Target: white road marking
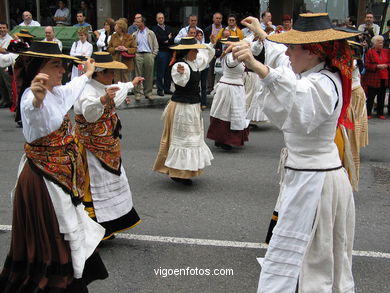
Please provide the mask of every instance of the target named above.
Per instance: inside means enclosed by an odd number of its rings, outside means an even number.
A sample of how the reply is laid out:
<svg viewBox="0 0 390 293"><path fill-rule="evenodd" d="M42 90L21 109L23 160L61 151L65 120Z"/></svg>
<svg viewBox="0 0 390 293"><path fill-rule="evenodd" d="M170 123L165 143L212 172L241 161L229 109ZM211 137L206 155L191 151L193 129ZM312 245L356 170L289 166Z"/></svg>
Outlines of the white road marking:
<svg viewBox="0 0 390 293"><path fill-rule="evenodd" d="M214 240L206 239L184 238L179 237L159 236L144 235L123 233L118 233L120 234L116 234L116 238L122 239L164 243L175 244L193 245L206 246L211 246L233 248L265 249L266 249L268 245L264 243L242 242L236 241ZM373 251L363 251L353 250L353 256L363 256L368 257L390 259L390 253L377 252ZM0 225L0 231L11 231L12 226L8 225Z"/></svg>

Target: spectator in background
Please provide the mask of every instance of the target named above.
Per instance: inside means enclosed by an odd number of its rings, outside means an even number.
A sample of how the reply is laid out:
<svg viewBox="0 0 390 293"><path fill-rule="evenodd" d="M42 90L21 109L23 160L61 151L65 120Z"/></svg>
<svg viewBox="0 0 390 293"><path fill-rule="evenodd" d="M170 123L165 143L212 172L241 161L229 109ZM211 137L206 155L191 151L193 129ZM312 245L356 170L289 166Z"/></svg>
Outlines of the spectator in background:
<svg viewBox="0 0 390 293"><path fill-rule="evenodd" d="M135 23L137 24L138 30L132 34L137 42L137 50L135 60L135 70L136 76L144 76L143 87L143 93L146 99L153 100L152 92L153 86L153 76L154 60L158 52L159 47L155 33L153 31L146 27L145 23L146 19L142 16L141 19L137 19ZM137 102L141 100L141 85L138 84L134 89L135 99Z"/></svg>
<svg viewBox="0 0 390 293"><path fill-rule="evenodd" d="M128 27L128 33L132 35L133 33L137 31L138 28L136 24L136 21L141 19L142 18L142 14L138 13L134 15L134 21L132 25Z"/></svg>
<svg viewBox="0 0 390 293"><path fill-rule="evenodd" d="M215 40L220 30L224 28L224 27L222 24L223 17L221 13L219 12L217 12L213 14L213 22L210 26L206 27L204 31L204 35L205 43L210 43L212 38L213 39Z"/></svg>
<svg viewBox="0 0 390 293"><path fill-rule="evenodd" d="M198 20L198 19L197 15L190 15L188 18L188 24L187 26L182 28L177 35L174 40L174 41L177 45L180 41L182 37L186 37L188 34L189 29L190 27L194 27L198 30L201 30L203 33L202 29L197 26Z"/></svg>
<svg viewBox="0 0 390 293"><path fill-rule="evenodd" d="M356 29L357 22L356 21L356 17L352 16L348 16L347 18L347 22L346 24L348 28L354 28Z"/></svg>
<svg viewBox="0 0 390 293"><path fill-rule="evenodd" d="M237 18L234 14L230 14L228 17L228 26L225 28L230 30L230 36L238 36L241 41L244 37L244 35L237 25ZM222 30L220 30L216 38L217 42L222 36Z"/></svg>
<svg viewBox="0 0 390 293"><path fill-rule="evenodd" d="M40 23L36 21L33 20L31 12L27 11L24 11L22 15L23 21L23 22L18 25L23 26L40 26Z"/></svg>
<svg viewBox="0 0 390 293"><path fill-rule="evenodd" d="M209 67L211 65L208 65L205 69L200 72L201 96L200 94L201 108L203 110L207 108L207 79ZM204 36L202 31L197 29L195 38L196 38L198 44L204 44L203 39L204 41Z"/></svg>
<svg viewBox="0 0 390 293"><path fill-rule="evenodd" d="M113 60L125 63L128 68L127 70L118 70L120 69L114 71L114 79L115 83L120 82L126 82L130 81L130 74L134 69L134 59L137 46L136 41L133 36L127 33L128 29L127 23L122 20L117 20L114 29L116 34L112 34L111 39L109 43L107 51L113 55ZM130 103L130 99L126 99L126 104Z"/></svg>
<svg viewBox="0 0 390 293"><path fill-rule="evenodd" d="M390 49L390 18L387 22L387 31L382 35L384 39L384 48L389 49ZM390 104L390 100L389 103ZM388 106L390 107L390 105Z"/></svg>
<svg viewBox="0 0 390 293"><path fill-rule="evenodd" d="M372 12L367 12L365 18L365 23L360 25L359 24L358 30L364 32L366 32L373 35L379 35L380 29L379 25L375 24L374 21L374 16Z"/></svg>
<svg viewBox="0 0 390 293"><path fill-rule="evenodd" d="M190 26L188 29L187 37L194 37L195 39L197 32L197 30L195 26Z"/></svg>
<svg viewBox="0 0 390 293"><path fill-rule="evenodd" d="M113 19L111 18L109 18L105 20L104 24L104 28L102 32L100 34L98 40L96 44L98 48L99 51L107 51L108 46L111 39L112 34L115 32L115 23Z"/></svg>
<svg viewBox="0 0 390 293"><path fill-rule="evenodd" d="M78 23L72 26L75 27L88 27L88 30L91 31L92 31L92 28L90 24L85 21L86 17L84 12L82 11L78 11L76 15L77 21Z"/></svg>
<svg viewBox="0 0 390 293"><path fill-rule="evenodd" d="M267 27L269 28L273 28L274 31L276 28L272 23L272 16L271 12L267 11L266 11L261 14L261 22L260 24L262 29L265 31Z"/></svg>
<svg viewBox="0 0 390 293"><path fill-rule="evenodd" d="M52 26L47 26L45 29L45 39L42 40L45 41L49 41L56 42L58 45L61 51L62 51L63 45L62 47L62 43L59 39L55 38L55 35L54 30Z"/></svg>
<svg viewBox="0 0 390 293"><path fill-rule="evenodd" d="M94 11L90 6L88 1L80 1L80 10L84 12L85 17L85 21L91 25L91 27L94 26L96 26L96 19Z"/></svg>
<svg viewBox="0 0 390 293"><path fill-rule="evenodd" d="M373 37L371 41L373 46L371 49L369 49L365 55L364 64L365 64L366 72L364 76L364 83L367 88L367 118L370 119L372 118L372 110L374 102L375 97L377 97L377 112L378 118L382 119L386 119L384 115L384 104L386 89L389 85L389 74L388 69L390 65L390 54L389 49L383 48L384 40L382 36L378 35Z"/></svg>
<svg viewBox="0 0 390 293"><path fill-rule="evenodd" d="M68 8L66 7L66 3L64 0L62 1L58 1L58 7L59 7L56 11L54 16L54 20L57 26L70 26L70 12Z"/></svg>
<svg viewBox="0 0 390 293"><path fill-rule="evenodd" d="M156 59L156 63L157 67L156 72L157 78L156 76L157 94L160 96L164 96L164 94L172 94L170 89L171 85L171 81L170 72L168 65L171 58L171 53L169 48L173 43L173 32L171 28L165 24L165 18L163 13L159 12L156 16L157 25L152 28L152 29L156 36L158 43L159 50Z"/></svg>
<svg viewBox="0 0 390 293"><path fill-rule="evenodd" d="M71 56L84 57L88 57L92 56L93 48L92 44L87 41L88 35L88 27L79 27L78 32L79 40L74 42L71 47L70 54ZM80 67L73 65L71 75L71 80L76 77L82 75L82 71Z"/></svg>
<svg viewBox="0 0 390 293"><path fill-rule="evenodd" d="M277 26L275 33L281 33L286 32L292 29L292 17L288 14L284 14L282 17L282 25Z"/></svg>
<svg viewBox="0 0 390 293"><path fill-rule="evenodd" d="M0 108L4 108L12 106L12 94L11 79L9 74L7 68L0 68ZM6 22L0 21L0 54L5 54L9 44L12 38L8 33L8 25Z"/></svg>
<svg viewBox="0 0 390 293"><path fill-rule="evenodd" d="M216 43L216 39L219 32L225 28L222 24L223 17L221 13L217 12L213 14L213 22L210 26L206 27L204 31L204 35L205 43L210 43L211 41L214 45ZM207 93L209 93L213 90L215 74L214 73L214 68L216 60L216 59L215 55L210 63L208 70L207 85Z"/></svg>

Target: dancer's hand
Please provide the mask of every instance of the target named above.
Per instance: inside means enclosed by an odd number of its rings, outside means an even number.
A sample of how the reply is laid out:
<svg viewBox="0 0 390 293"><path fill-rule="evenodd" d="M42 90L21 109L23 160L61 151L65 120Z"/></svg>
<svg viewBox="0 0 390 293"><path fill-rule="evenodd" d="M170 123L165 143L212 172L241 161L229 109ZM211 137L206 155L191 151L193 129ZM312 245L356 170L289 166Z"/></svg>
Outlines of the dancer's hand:
<svg viewBox="0 0 390 293"><path fill-rule="evenodd" d="M95 60L91 58L87 58L89 59L84 63L84 67L85 75L89 78L93 75L95 68Z"/></svg>
<svg viewBox="0 0 390 293"><path fill-rule="evenodd" d="M32 103L35 108L40 108L46 95L48 89L47 88L47 82L49 79L49 75L42 73L38 73L32 81L31 86L30 88L34 95L34 98Z"/></svg>
<svg viewBox="0 0 390 293"><path fill-rule="evenodd" d="M259 21L257 18L253 17L250 16L242 20L241 23L242 24L250 29L255 35L256 36L260 38L260 40L264 40L267 36L267 33L262 29ZM272 26L272 23L271 24Z"/></svg>
<svg viewBox="0 0 390 293"><path fill-rule="evenodd" d="M144 81L144 78L142 77L136 76L138 77L136 77L132 80L132 84L135 86L143 82L141 81Z"/></svg>
<svg viewBox="0 0 390 293"><path fill-rule="evenodd" d="M106 89L106 94L100 98L100 100L103 105L107 104L110 100L114 99L116 95L116 93L120 88L116 86L114 86Z"/></svg>
<svg viewBox="0 0 390 293"><path fill-rule="evenodd" d="M177 72L181 74L183 74L185 70L183 65L179 64L178 64L177 68Z"/></svg>

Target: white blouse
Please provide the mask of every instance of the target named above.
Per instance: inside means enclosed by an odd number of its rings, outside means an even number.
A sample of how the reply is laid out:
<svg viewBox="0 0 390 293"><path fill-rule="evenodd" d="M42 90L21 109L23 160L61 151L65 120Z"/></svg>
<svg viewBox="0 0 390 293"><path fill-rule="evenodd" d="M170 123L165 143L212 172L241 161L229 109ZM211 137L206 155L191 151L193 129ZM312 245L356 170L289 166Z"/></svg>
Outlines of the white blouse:
<svg viewBox="0 0 390 293"><path fill-rule="evenodd" d="M23 133L27 142L29 143L39 138L47 135L58 129L61 125L65 116L72 106L83 90L88 80L87 75L83 75L74 79L65 85L55 86L52 91L47 91L47 93L40 108L34 108L33 103L34 95L30 88L27 88L23 94L21 100L21 114L23 126Z"/></svg>
<svg viewBox="0 0 390 293"><path fill-rule="evenodd" d="M109 85L105 85L93 79L91 79L87 84L79 99L75 102L74 106L74 110L75 114L82 114L88 122L92 123L98 120L102 115L104 111L104 106L99 99L106 94L106 89L112 87L117 87L121 88L116 92L114 99L115 105L117 107L126 99L128 92L134 88L132 82L128 82L124 83L120 82L117 84Z"/></svg>
<svg viewBox="0 0 390 293"><path fill-rule="evenodd" d="M190 61L186 60L187 64L183 62L178 62L173 65L171 73L172 79L174 83L180 86L184 87L190 79L190 70L189 65L193 71L202 71L208 66L215 54L215 50L212 43L206 45L206 49L199 49L196 59L194 61ZM179 64L184 66L184 73L177 72L177 68Z"/></svg>
<svg viewBox="0 0 390 293"><path fill-rule="evenodd" d="M289 59L285 54L286 46L266 41L264 41L266 58L265 62L270 68L270 72L262 81L264 91L260 98L265 113L272 123L283 131L285 142L289 153L286 166L299 169L321 169L334 168L341 165L337 148L334 142L335 131L342 104L342 88L339 74L324 70L325 62L321 63L301 74L295 74L289 64Z"/></svg>
<svg viewBox="0 0 390 293"><path fill-rule="evenodd" d="M107 39L107 44L104 42L106 37L106 32L104 29L104 31L100 33L99 39L97 40L96 44L100 52L101 51L106 51L112 35L109 35Z"/></svg>

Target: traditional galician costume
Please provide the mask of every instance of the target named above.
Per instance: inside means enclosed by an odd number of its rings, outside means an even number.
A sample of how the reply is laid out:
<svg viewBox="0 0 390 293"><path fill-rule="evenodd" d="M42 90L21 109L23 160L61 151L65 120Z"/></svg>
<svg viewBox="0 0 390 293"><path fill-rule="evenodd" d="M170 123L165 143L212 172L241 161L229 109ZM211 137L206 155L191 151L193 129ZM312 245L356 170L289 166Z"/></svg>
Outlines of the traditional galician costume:
<svg viewBox="0 0 390 293"><path fill-rule="evenodd" d="M171 73L172 79L175 85L175 91L163 114L164 122L164 127L161 139L159 152L154 165L153 170L170 176L174 181L189 185L193 183L190 178L201 175L205 167L211 164L213 157L211 152L204 140L204 130L202 114L200 104L199 84L200 78L200 72L205 69L213 57L215 52L211 45L197 44L195 38L186 37L181 39L180 44L172 47L177 53L177 61L172 67ZM193 61L188 59L188 55L200 49ZM178 70L179 65L185 69L181 74Z"/></svg>
<svg viewBox="0 0 390 293"><path fill-rule="evenodd" d="M120 83L114 85L100 83L94 75L86 86L80 97L75 103L74 108L76 124L74 132L85 161L85 171L88 185L83 200L89 215L106 229L104 239L108 239L118 232L132 228L140 222L140 218L134 208L130 188L124 168L122 164L120 142L120 134L121 124L116 109L126 98L128 93L134 86L132 82ZM107 52L94 52L91 58L95 60L95 71L110 74L105 71L127 69L126 65L112 59L112 55ZM115 94L114 99L110 99L104 106L101 101L101 97L105 96L107 88L114 86L120 89Z"/></svg>
<svg viewBox="0 0 390 293"><path fill-rule="evenodd" d="M338 150L334 141L337 124L347 124L346 111L350 100L352 69L352 53L345 39L358 34L334 29L327 14L319 14L301 14L292 30L284 33L271 35L264 41L265 65L254 61L248 64L257 64L254 70L262 77L264 111L271 122L283 131L286 148L282 153L281 160L282 177L279 197L277 205L278 217L265 257L259 260L262 267L259 281L258 292L277 293L314 292L318 293L333 292L354 292L354 283L352 273L352 250L354 234L354 201L351 185L340 161ZM256 29L256 33L263 39L266 35L254 18L250 18L246 24ZM237 56L241 49L237 48Z"/></svg>
<svg viewBox="0 0 390 293"><path fill-rule="evenodd" d="M224 64L223 69L223 75L215 87L215 92L210 112L210 125L207 134L207 138L214 140L217 147L221 147L226 150L232 149L232 145L237 146L243 146L245 141L248 141L249 129L249 120L246 119L246 101L245 90L243 80L243 76L245 69L244 64L234 59L232 53L228 53L223 59ZM239 42L239 38L230 36L227 41L231 42Z"/></svg>
<svg viewBox="0 0 390 293"><path fill-rule="evenodd" d="M13 211L11 245L3 270L0 275L0 293L29 292L88 292L86 285L93 280L106 278L108 275L99 255L94 251L104 235L104 228L89 218L81 203L85 182L81 155L72 134L71 124L67 113L84 88L89 78L85 74L64 85L54 86L51 91L47 90L41 105L36 107L34 103L35 95L30 88L25 89L21 99L21 115L23 123L23 133L26 140L25 151L19 166L18 177L13 194ZM34 42L29 50L23 53L31 58L25 78L30 85L34 77L52 61L62 68L60 59L77 59L70 56L62 54L57 44L52 42Z"/></svg>

